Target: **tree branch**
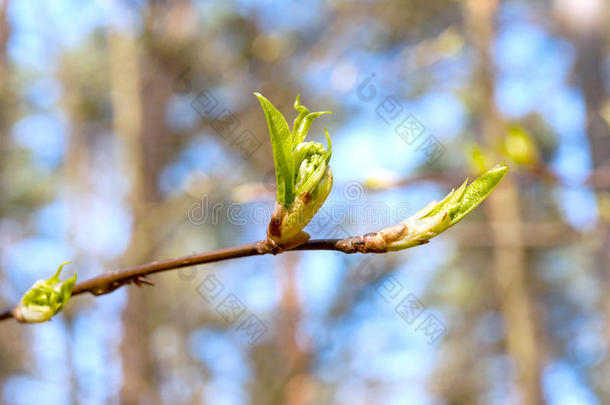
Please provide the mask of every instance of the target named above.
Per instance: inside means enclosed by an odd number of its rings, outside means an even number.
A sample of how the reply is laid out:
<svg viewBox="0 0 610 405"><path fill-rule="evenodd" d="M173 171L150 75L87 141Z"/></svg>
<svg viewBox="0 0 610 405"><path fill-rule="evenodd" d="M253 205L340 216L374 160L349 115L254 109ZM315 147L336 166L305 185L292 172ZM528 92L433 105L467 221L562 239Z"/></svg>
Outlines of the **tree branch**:
<svg viewBox="0 0 610 405"><path fill-rule="evenodd" d="M467 180L458 188L453 190L439 202L433 201L417 213L399 223L376 232L339 239L323 239L306 241L310 236L301 230L311 218L301 222L295 221L295 215L304 213L306 208L315 212L321 204L318 200L318 206L309 206L312 200L308 192L304 192L299 206L287 216L282 213L278 222L272 217L267 232L267 239L226 249L145 264L98 276L75 285L76 275L60 287L67 289L60 291L54 290L63 265L58 268L57 275L42 283L46 290L36 284L24 296L16 307L0 313L0 320L13 317L22 322L40 322L48 320L59 311L69 298L71 289L72 296L87 292L97 295L107 294L129 283L154 285L153 281L146 277L152 274L202 264L249 256L269 254L278 254L288 250L333 250L348 254L355 253L384 253L390 251L402 250L424 244L461 220L487 197L502 179L508 170L508 166L498 165L480 176L467 186ZM284 207L276 203L274 213L282 211ZM282 239L282 228L284 224L289 231Z"/></svg>
<svg viewBox="0 0 610 405"><path fill-rule="evenodd" d="M264 241L260 241L224 249L166 260L153 262L100 275L85 281L76 284L72 292L72 296L88 293L95 295L104 295L132 282L138 285L145 284L155 284L146 277L156 273L209 263L251 256L281 253L285 251L281 249L271 250L265 247ZM346 253L374 253L364 248L362 242L364 236L355 236L342 239L326 239L310 240L299 246L289 250L327 250L340 251ZM13 318L13 307L0 312L0 321Z"/></svg>

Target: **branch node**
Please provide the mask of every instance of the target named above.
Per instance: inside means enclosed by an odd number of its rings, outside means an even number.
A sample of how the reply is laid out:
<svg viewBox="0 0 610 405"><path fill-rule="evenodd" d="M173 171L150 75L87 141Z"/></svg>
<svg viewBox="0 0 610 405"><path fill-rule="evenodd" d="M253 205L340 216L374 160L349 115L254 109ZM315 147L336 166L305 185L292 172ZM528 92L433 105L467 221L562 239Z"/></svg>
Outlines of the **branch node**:
<svg viewBox="0 0 610 405"><path fill-rule="evenodd" d="M348 254L359 253L387 253L387 244L382 234L378 232L373 233L369 233L359 236L353 236L341 240L336 243L336 247L341 251Z"/></svg>
<svg viewBox="0 0 610 405"><path fill-rule="evenodd" d="M149 278L144 276L139 276L134 279L135 284L139 287L144 284L147 285L154 286L155 284L155 282Z"/></svg>
<svg viewBox="0 0 610 405"><path fill-rule="evenodd" d="M262 255L267 254L271 254L275 255L283 253L285 250L281 247L274 241L268 237L266 239L258 242L256 246L257 253Z"/></svg>

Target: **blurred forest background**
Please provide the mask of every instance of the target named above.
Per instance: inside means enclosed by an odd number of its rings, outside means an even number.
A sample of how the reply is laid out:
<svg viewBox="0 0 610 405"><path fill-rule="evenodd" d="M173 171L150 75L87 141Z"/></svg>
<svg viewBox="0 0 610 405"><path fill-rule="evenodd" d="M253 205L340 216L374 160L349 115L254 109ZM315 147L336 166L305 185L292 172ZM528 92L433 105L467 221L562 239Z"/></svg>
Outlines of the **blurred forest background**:
<svg viewBox="0 0 610 405"><path fill-rule="evenodd" d="M335 112L316 121L310 135L321 142L325 125L332 136L335 186L323 210L307 229L316 238L372 231L393 224L493 164L506 160L512 170L491 197L463 222L425 246L385 255L343 255L331 252L294 252L275 257L248 258L155 275L156 286L130 286L103 297L79 296L52 322L40 325L0 324L0 401L5 404L313 404L610 404L610 103L607 94L610 78L610 6L606 0L450 1L154 1L0 0L0 305L13 305L36 279L49 277L62 261L73 260L65 275L78 271L79 281L122 267L226 247L263 238L274 197L273 163L266 123L253 91L261 91L292 121L295 94L311 109Z"/></svg>

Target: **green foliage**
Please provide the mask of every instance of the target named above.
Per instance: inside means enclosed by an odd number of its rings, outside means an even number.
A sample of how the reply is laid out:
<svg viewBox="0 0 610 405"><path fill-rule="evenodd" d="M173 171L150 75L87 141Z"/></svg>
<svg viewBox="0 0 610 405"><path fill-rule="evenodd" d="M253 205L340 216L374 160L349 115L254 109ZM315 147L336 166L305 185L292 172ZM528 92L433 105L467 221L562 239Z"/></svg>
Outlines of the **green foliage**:
<svg viewBox="0 0 610 405"><path fill-rule="evenodd" d="M293 203L296 197L300 194L311 191L321 180L325 172L331 156L331 147L330 138L326 130L326 137L328 144L328 152L320 143L304 142L314 119L322 115L332 113L328 111L311 113L306 107L300 104L300 98L298 94L294 106L298 114L294 121L292 130L289 129L287 122L283 115L274 107L272 103L259 93L254 93L261 104L268 124L271 140L275 167L277 187L277 200L283 207L288 209Z"/></svg>
<svg viewBox="0 0 610 405"><path fill-rule="evenodd" d="M295 167L295 162L293 152L293 144L290 130L284 116L273 106L271 102L264 97L259 93L254 93L259 100L263 109L269 128L274 159L277 188L277 201L285 207L289 206L294 201L295 195L294 189Z"/></svg>
<svg viewBox="0 0 610 405"><path fill-rule="evenodd" d="M34 284L23 296L19 304L15 310L15 316L19 321L29 323L44 322L49 320L61 310L67 303L70 297L77 278L77 274L63 282L60 281L59 276L63 267L72 262L65 262L59 266L58 270L52 277L47 280L38 280Z"/></svg>
<svg viewBox="0 0 610 405"><path fill-rule="evenodd" d="M300 105L300 97L298 94L295 102L294 107L299 113L293 124L293 128L292 132L293 136L293 147L296 148L298 144L302 143L305 139L314 119L322 115L326 114L330 114L333 112L327 111L310 113L308 109L304 106Z"/></svg>
<svg viewBox="0 0 610 405"><path fill-rule="evenodd" d="M504 165L498 165L480 176L469 185L467 180L456 190L452 190L444 199L439 202L434 201L417 213L403 221L405 231L395 240L389 240L388 250L399 250L418 245L426 242L460 221L486 198L497 185L508 171L508 167Z"/></svg>
<svg viewBox="0 0 610 405"><path fill-rule="evenodd" d="M504 176L508 170L508 167L504 165L498 165L480 176L467 187L468 178L457 190L453 190L450 194L432 208L425 214L421 218L429 217L441 213L447 213L450 219L451 226L458 222L484 200Z"/></svg>
<svg viewBox="0 0 610 405"><path fill-rule="evenodd" d="M271 138L277 181L277 203L280 208L275 210L268 231L268 239L281 246L298 246L310 237L302 230L317 212L326 199L332 186L332 173L329 166L332 146L328 133L325 128L328 150L319 143L304 141L314 119L329 111L311 113L306 107L300 104L300 99L297 95L294 107L298 114L294 121L292 130L289 129L286 119L265 97L258 93L254 93L260 102L266 117ZM425 243L430 239L457 223L485 199L505 175L508 169L505 165L499 165L484 173L469 185L467 179L456 191L455 189L440 202L433 202L416 214L408 218L397 226L380 231L379 235L384 242L387 250L399 250ZM482 152L477 148L474 152L479 167L483 167Z"/></svg>
<svg viewBox="0 0 610 405"><path fill-rule="evenodd" d="M309 236L302 231L323 204L329 194L332 187L332 174L329 164L332 153L332 146L328 132L325 127L325 134L327 142L327 148L316 142L306 142L305 140L314 119L324 114L331 113L327 111L311 113L306 107L300 104L300 99L297 95L294 107L298 114L294 121L292 130L289 129L285 119L282 115L268 100L258 93L254 93L258 98L267 118L273 151L277 185L277 195L276 199L281 209L275 211L268 232L268 237L278 244L286 246L304 242Z"/></svg>

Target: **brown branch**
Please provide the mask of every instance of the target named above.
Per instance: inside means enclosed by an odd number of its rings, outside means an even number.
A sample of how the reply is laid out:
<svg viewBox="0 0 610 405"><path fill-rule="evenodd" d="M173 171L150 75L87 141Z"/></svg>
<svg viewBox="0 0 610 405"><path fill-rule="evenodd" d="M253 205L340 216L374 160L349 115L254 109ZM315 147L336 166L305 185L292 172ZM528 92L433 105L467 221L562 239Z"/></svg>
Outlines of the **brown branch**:
<svg viewBox="0 0 610 405"><path fill-rule="evenodd" d="M104 274L76 284L72 292L72 296L87 293L95 295L102 295L107 294L127 284L134 283L139 286L143 284L154 285L154 282L147 277L152 274L203 264L251 256L283 253L282 249L270 249L263 240L239 246L161 261L157 261ZM357 253L385 253L384 249L377 244L375 238L375 233L358 236L352 236L342 239L320 239L310 240L299 246L286 250L287 251L317 251L321 250L338 251L348 254ZM534 241L527 245L540 245L540 239L545 235L569 234L568 229L559 230L552 224L524 224L530 226L525 235L533 235ZM482 240L481 246L491 243L487 241L487 237L479 237L489 231L489 227L470 225L472 229L463 226L460 228L473 231L465 233L468 240ZM0 321L13 318L13 308L9 308L0 312ZM508 223L501 226L510 226ZM422 244L428 242L422 240Z"/></svg>
<svg viewBox="0 0 610 405"><path fill-rule="evenodd" d="M264 240L234 247L209 252L149 263L120 270L111 273L107 273L76 284L71 295L79 295L85 293L90 293L94 295L104 295L132 282L138 285L145 284L154 284L147 276L157 273L203 264L251 256L283 253L281 249L271 250L265 247ZM340 251L348 254L357 252L366 253L373 253L373 251L363 248L361 235L342 239L325 239L311 240L291 250L329 250ZM0 312L0 321L13 318L13 307Z"/></svg>

